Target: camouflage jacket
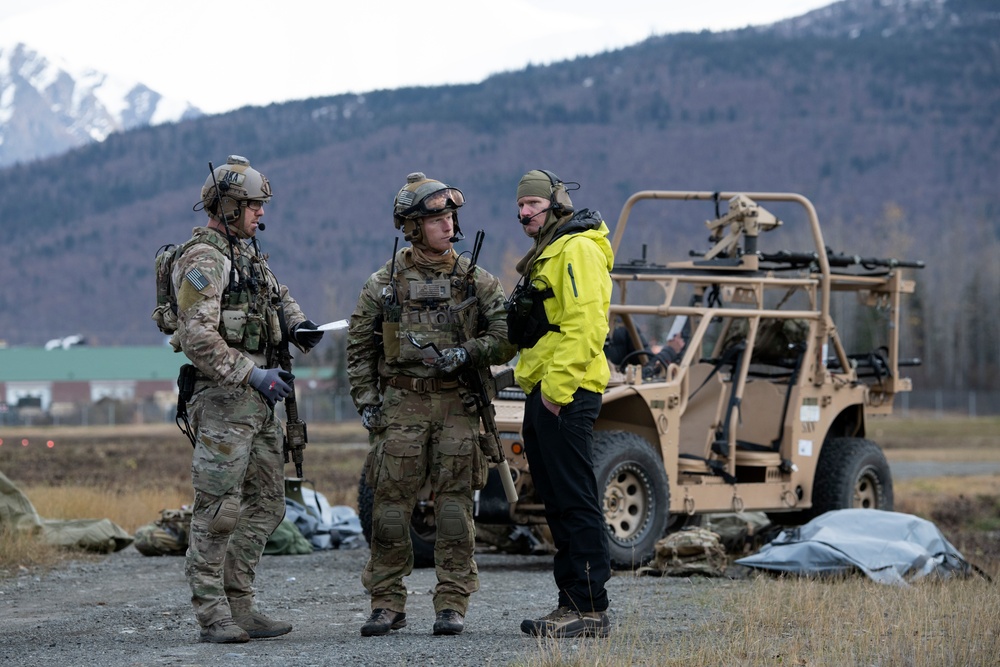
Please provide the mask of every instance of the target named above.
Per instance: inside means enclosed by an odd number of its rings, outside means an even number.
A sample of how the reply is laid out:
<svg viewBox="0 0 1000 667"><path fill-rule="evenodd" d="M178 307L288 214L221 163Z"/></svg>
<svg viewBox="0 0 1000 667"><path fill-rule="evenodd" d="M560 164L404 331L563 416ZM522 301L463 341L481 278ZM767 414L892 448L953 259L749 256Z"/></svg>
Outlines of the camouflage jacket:
<svg viewBox="0 0 1000 667"><path fill-rule="evenodd" d="M441 377L441 371L425 365L418 359L408 358L404 351L414 349L398 325L400 310L404 315L416 306L410 302L407 284L435 280L449 279L453 289L448 301L453 312L465 300L470 259L457 256L459 264L452 277L451 265L445 264L440 272L431 272L413 265L410 248L404 248L397 253L392 288L390 284L391 261L372 274L362 289L358 302L350 320L347 348L348 370L352 399L360 412L365 405L381 405L382 379L398 375L417 377ZM464 310L464 316L471 319L471 335L458 334L473 366L483 368L508 362L517 351L507 338L505 296L501 281L477 265L473 276L474 308ZM387 306L387 299L394 292L398 299L398 307ZM426 325L428 330L445 328L434 325ZM457 338L449 345L459 345Z"/></svg>
<svg viewBox="0 0 1000 667"><path fill-rule="evenodd" d="M286 326L290 329L306 319L298 305L289 295L286 287L278 283L263 257L257 255L253 247L241 242L234 243L232 250L239 270L242 290L234 295L229 289L231 266L230 257L218 248L218 244L207 240L203 243L194 243L175 261L172 277L178 303L178 329L172 341L200 371L211 380L223 385L237 385L245 382L253 366L270 367L276 363L273 357L275 345L282 340L276 307L271 305L273 296L277 296L284 310ZM195 227L192 238L204 238L221 233L207 227Z"/></svg>

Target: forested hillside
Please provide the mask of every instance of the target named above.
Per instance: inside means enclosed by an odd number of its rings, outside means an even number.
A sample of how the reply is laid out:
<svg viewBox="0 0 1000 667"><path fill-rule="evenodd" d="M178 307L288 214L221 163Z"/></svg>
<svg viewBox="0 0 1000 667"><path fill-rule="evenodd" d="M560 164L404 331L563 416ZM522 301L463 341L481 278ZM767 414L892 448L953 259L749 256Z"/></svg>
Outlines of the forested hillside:
<svg viewBox="0 0 1000 667"><path fill-rule="evenodd" d="M921 376L938 386L996 388L1000 353L1000 261L1000 207L996 195L1000 169L1000 12L990 0L848 0L791 21L760 29L654 37L629 49L491 77L478 85L405 89L291 102L114 135L104 142L49 160L0 171L3 242L0 246L0 338L17 345L39 345L50 338L79 332L100 345L153 343L162 339L148 316L154 303L152 258L160 244L183 241L205 217L192 211L210 162L221 163L230 152L245 155L270 179L275 193L260 240L278 274L316 322L348 317L363 280L390 255L394 239L390 202L409 172L418 170L463 189L468 201L459 218L468 237L480 227L488 234L480 262L513 286L513 264L529 245L515 220L514 189L522 172L543 167L581 185L574 202L601 211L612 228L629 193L643 189L799 192L813 200L834 251L925 260L905 343L926 360ZM713 214L707 207L687 230L647 239L652 253L669 250L677 257L705 246L703 222ZM624 262L640 252L635 244L619 255Z"/></svg>

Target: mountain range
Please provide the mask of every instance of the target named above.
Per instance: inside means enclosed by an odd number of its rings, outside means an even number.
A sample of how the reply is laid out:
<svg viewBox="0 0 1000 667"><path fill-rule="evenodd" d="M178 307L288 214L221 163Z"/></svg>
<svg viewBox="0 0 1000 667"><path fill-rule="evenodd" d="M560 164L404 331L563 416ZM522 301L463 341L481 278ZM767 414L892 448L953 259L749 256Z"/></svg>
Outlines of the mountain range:
<svg viewBox="0 0 1000 667"><path fill-rule="evenodd" d="M799 17L760 28L655 36L629 48L493 76L475 85L406 88L295 101L112 133L104 141L0 171L3 242L0 247L0 337L12 345L33 345L74 333L100 345L147 344L163 340L148 316L154 305L153 258L159 245L184 241L205 216L192 211L209 168L234 153L244 155L269 178L275 193L260 240L274 270L315 322L348 317L365 278L390 256L397 233L392 225L391 202L409 172L420 171L462 189L467 198L459 220L469 240L478 228L488 234L479 262L514 287L514 265L530 244L515 221L514 192L518 178L528 169L545 168L582 186L571 194L577 205L600 210L612 228L627 197L638 190L798 192L815 203L829 245L838 252L925 260L928 268L918 274L915 352L944 386L996 381L1000 374L1000 322L994 305L1000 295L1000 199L1000 14L994 0L844 0ZM691 232L667 225L643 240L652 256L706 248L703 221L715 216L707 204ZM620 262L641 255L639 241L619 251Z"/></svg>
<svg viewBox="0 0 1000 667"><path fill-rule="evenodd" d="M26 162L62 153L74 148L105 139L111 134L145 126L196 118L202 113L189 103L166 98L141 83L123 81L91 69L76 70L64 62L47 57L21 43L0 46L0 167Z"/></svg>

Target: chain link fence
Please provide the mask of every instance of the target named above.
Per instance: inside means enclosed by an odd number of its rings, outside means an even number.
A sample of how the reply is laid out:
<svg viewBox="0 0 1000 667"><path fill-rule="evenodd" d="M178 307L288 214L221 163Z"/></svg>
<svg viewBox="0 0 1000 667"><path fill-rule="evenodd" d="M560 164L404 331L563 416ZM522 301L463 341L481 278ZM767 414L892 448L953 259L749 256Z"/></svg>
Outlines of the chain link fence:
<svg viewBox="0 0 1000 667"><path fill-rule="evenodd" d="M105 399L97 403L62 405L46 412L37 406L8 406L0 403L0 426L74 426L136 424L151 424L175 421L176 404L165 405L154 401L133 402ZM897 395L894 412L903 419L912 413L976 417L1000 415L1000 391L921 390ZM299 397L299 417L307 423L333 423L360 419L347 392L309 392ZM281 418L285 418L283 406L279 404L278 413Z"/></svg>

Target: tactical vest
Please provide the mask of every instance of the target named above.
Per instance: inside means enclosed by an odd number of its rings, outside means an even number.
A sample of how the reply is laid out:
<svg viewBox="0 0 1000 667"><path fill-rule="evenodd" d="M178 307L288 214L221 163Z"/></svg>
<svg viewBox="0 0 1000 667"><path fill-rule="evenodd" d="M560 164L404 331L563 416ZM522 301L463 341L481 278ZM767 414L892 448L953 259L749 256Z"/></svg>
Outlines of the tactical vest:
<svg viewBox="0 0 1000 667"><path fill-rule="evenodd" d="M476 336L479 310L477 297L466 297L468 286L464 273L428 280L414 267L396 271L394 282L387 290L382 309L383 343L386 363L396 365L422 364L424 352L410 341L410 336L424 347L432 343L440 350L456 346ZM393 286L398 303L393 302Z"/></svg>
<svg viewBox="0 0 1000 667"><path fill-rule="evenodd" d="M544 306L544 301L554 296L553 288L540 289L532 283L521 282L517 285L510 298L505 305L507 312L508 339L520 349L532 348L546 333L561 331L560 327L549 322Z"/></svg>
<svg viewBox="0 0 1000 667"><path fill-rule="evenodd" d="M235 259L238 281L232 284L227 282L221 295L219 332L228 345L254 354L266 352L269 343L275 345L281 342L282 336L278 312L279 296L276 281L258 256L242 251ZM162 332L171 334L177 331L177 302L172 277L174 263L191 247L201 242L213 246L228 262L229 256L228 240L217 234L206 234L193 237L177 247L169 247L156 257L157 305L151 316Z"/></svg>
<svg viewBox="0 0 1000 667"><path fill-rule="evenodd" d="M221 298L219 332L229 345L252 354L264 353L281 342L282 335L278 311L280 299L276 282L259 256L241 252L235 259L239 282L235 285L227 284Z"/></svg>

